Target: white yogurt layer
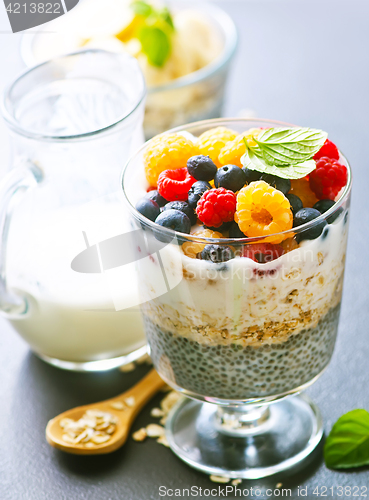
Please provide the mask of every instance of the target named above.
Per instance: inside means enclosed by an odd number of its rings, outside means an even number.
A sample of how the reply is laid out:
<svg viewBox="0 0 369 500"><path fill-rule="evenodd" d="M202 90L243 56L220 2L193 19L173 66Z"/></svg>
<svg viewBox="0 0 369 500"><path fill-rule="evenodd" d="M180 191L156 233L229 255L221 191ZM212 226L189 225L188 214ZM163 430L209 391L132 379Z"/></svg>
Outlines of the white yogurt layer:
<svg viewBox="0 0 369 500"><path fill-rule="evenodd" d="M144 304L144 312L162 329L205 344L221 344L238 343L245 346L284 342L291 335L315 326L328 311L339 303L341 296L348 226L342 214L335 222L327 227L319 238L302 242L299 247L273 261L263 264L257 263L248 258L237 257L223 264L216 264L185 256L179 246L169 245L160 251L163 268L169 284L178 282L178 274L182 274L180 283L164 295L158 297L157 278L160 263L156 257L152 261L145 259L139 262L139 277Z"/></svg>
<svg viewBox="0 0 369 500"><path fill-rule="evenodd" d="M130 353L145 344L145 339L140 311L136 272L132 266L127 266L119 271L123 278L119 292L120 310L116 310L114 298L103 273L78 273L71 268L71 262L77 255L86 250L85 234L90 246L130 230L129 215L117 201L109 203L104 199L80 206L72 206L30 217L27 225L28 235L15 230L10 232L9 247L13 251L9 254L7 269L9 286L26 298L28 305L27 314L12 320L12 324L35 351L50 357L69 361L82 362L111 358ZM16 216L21 218L25 215L19 210Z"/></svg>

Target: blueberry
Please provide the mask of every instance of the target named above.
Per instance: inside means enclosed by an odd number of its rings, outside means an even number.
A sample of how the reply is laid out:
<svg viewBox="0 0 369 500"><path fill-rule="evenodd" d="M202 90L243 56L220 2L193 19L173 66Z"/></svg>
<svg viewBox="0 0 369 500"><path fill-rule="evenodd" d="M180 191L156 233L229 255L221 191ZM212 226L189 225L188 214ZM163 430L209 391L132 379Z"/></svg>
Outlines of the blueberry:
<svg viewBox="0 0 369 500"><path fill-rule="evenodd" d="M323 231L322 234L322 239L324 239L328 236L329 232L329 226L326 226Z"/></svg>
<svg viewBox="0 0 369 500"><path fill-rule="evenodd" d="M334 201L329 199L323 199L321 200L320 200L315 204L313 208L317 210L323 214L336 204L335 203ZM329 224L333 223L337 218L343 211L342 207L335 212L326 219L328 223Z"/></svg>
<svg viewBox="0 0 369 500"><path fill-rule="evenodd" d="M231 164L220 167L217 171L214 178L214 183L216 188L221 187L230 190L234 192L238 191L246 184L247 180L245 172L237 166Z"/></svg>
<svg viewBox="0 0 369 500"><path fill-rule="evenodd" d="M289 200L293 214L294 215L300 210L303 208L303 204L300 198L297 196L291 193L292 194L286 194L286 198Z"/></svg>
<svg viewBox="0 0 369 500"><path fill-rule="evenodd" d="M140 213L145 217L154 222L160 213L160 208L157 202L151 199L144 197L138 201L135 208Z"/></svg>
<svg viewBox="0 0 369 500"><path fill-rule="evenodd" d="M276 189L280 191L285 195L290 191L291 187L291 181L288 179L284 179L274 175L270 174L263 173L261 176L260 180L264 181Z"/></svg>
<svg viewBox="0 0 369 500"><path fill-rule="evenodd" d="M214 179L214 177L217 171L217 167L216 166L209 156L197 155L190 158L187 162L187 169L190 175L196 179L196 180L207 181Z"/></svg>
<svg viewBox="0 0 369 500"><path fill-rule="evenodd" d="M260 180L260 179L263 174L262 173L255 170L252 170L245 167L242 168L242 169L246 176L246 182L249 183Z"/></svg>
<svg viewBox="0 0 369 500"><path fill-rule="evenodd" d="M333 200L327 199L322 199L315 203L315 204L313 208L317 210L321 213L323 213L330 209L335 203Z"/></svg>
<svg viewBox="0 0 369 500"><path fill-rule="evenodd" d="M187 216L190 220L192 225L196 224L197 220L197 215L187 202L181 201L174 201L167 203L162 209L162 211L170 210L171 209L178 210L182 212L187 215Z"/></svg>
<svg viewBox="0 0 369 500"><path fill-rule="evenodd" d="M228 246L214 245L206 245L203 250L203 251L198 254L197 257L203 260L207 260L216 263L220 263L228 261L234 258L234 253L232 249Z"/></svg>
<svg viewBox="0 0 369 500"><path fill-rule="evenodd" d="M296 213L293 220L293 227L297 227L302 225L308 222L312 221L321 215L319 211L313 208L303 208ZM299 243L304 240L309 240L317 238L322 232L327 223L324 219L316 225L311 228L300 233L296 233L296 241Z"/></svg>
<svg viewBox="0 0 369 500"><path fill-rule="evenodd" d="M145 196L147 198L155 201L159 206L159 207L163 207L167 202L159 193L157 190L151 190L153 191L149 191Z"/></svg>
<svg viewBox="0 0 369 500"><path fill-rule="evenodd" d="M189 234L191 229L191 222L188 216L181 211L173 209L169 209L164 211L156 218L155 223L178 232L185 233Z"/></svg>
<svg viewBox="0 0 369 500"><path fill-rule="evenodd" d="M235 221L233 221L229 229L229 237L232 238L247 238L247 237L240 229L238 225Z"/></svg>
<svg viewBox="0 0 369 500"><path fill-rule="evenodd" d="M210 184L208 182L202 181L196 181L191 187L188 193L188 203L193 210L195 210L198 202L202 195L208 190L212 188Z"/></svg>

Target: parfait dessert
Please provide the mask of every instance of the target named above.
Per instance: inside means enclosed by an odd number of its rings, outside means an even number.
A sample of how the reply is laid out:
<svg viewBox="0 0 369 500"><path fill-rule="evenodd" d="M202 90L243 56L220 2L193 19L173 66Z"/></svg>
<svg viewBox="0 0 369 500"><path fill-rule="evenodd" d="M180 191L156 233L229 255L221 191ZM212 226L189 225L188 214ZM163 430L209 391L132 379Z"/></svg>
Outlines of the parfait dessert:
<svg viewBox="0 0 369 500"><path fill-rule="evenodd" d="M233 127L199 125L157 136L147 144L124 174L123 185L139 227L145 228L146 241L159 241L163 244L159 252L150 252L150 242L145 250L150 258L142 258L143 249L139 248L138 267L144 323L154 365L168 383L194 398L221 403L269 400L299 391L313 381L329 363L334 347L340 310L348 225L348 196L350 180L348 163L325 132L316 129L282 126L260 122L260 126L242 129L246 120L233 120ZM163 293L158 290L158 272L165 276L167 287Z"/></svg>

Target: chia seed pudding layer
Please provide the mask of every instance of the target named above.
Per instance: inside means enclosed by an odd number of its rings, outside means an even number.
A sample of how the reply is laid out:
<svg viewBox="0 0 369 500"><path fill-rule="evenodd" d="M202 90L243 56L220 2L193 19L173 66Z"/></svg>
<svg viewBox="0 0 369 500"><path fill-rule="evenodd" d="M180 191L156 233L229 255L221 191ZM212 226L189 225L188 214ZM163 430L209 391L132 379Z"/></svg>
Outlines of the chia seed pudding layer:
<svg viewBox="0 0 369 500"><path fill-rule="evenodd" d="M291 391L307 383L320 373L328 364L333 353L339 317L340 302L320 319L315 327L305 329L295 335L291 335L285 342L260 345L256 347L249 345L243 346L236 343L225 345L206 345L171 332L163 330L148 317L144 316L147 337L154 364L167 380L188 391L198 394L221 399L247 399L273 396Z"/></svg>

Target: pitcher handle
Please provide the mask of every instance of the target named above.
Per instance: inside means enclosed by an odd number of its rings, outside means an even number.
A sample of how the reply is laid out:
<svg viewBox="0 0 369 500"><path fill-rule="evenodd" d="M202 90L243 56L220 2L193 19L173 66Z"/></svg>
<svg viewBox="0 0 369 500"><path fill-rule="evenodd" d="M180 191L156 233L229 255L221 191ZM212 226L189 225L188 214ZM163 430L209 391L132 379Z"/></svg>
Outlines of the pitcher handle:
<svg viewBox="0 0 369 500"><path fill-rule="evenodd" d="M37 185L42 179L42 170L30 161L24 161L18 166L12 169L0 182L0 311L6 315L12 317L21 315L26 313L27 309L27 302L25 298L18 295L8 289L6 275L7 243L12 214L16 205L27 191ZM20 193L21 197L13 198Z"/></svg>

